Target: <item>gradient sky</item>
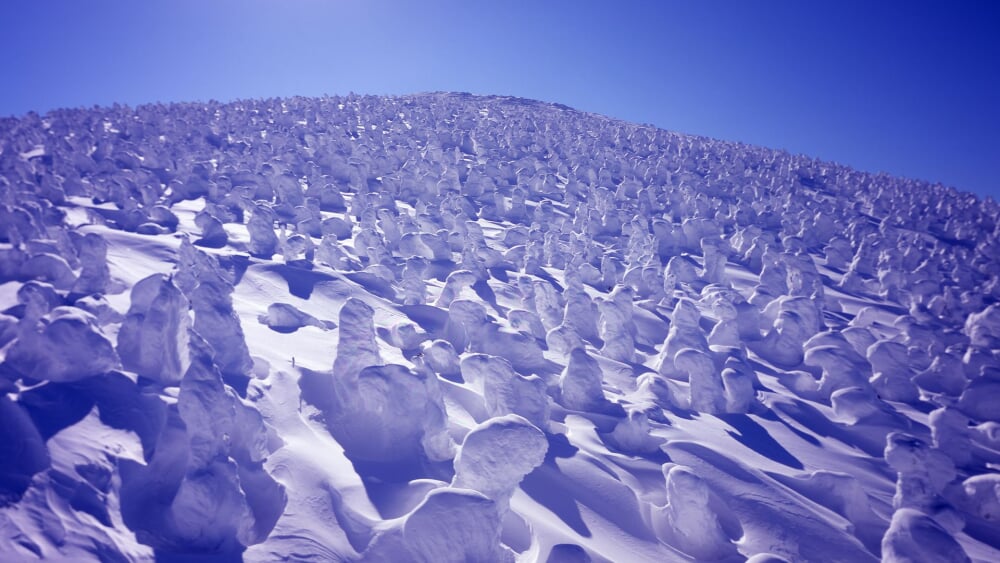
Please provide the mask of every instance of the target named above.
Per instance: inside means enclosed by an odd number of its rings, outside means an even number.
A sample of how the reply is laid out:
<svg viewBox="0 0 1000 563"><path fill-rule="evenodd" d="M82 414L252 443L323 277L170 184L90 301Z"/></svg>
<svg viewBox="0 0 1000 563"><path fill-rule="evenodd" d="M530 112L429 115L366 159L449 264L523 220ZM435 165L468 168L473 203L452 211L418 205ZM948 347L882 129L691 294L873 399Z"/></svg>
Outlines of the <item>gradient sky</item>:
<svg viewBox="0 0 1000 563"><path fill-rule="evenodd" d="M464 0L2 0L0 14L0 116L91 105L349 93L398 94L426 91L462 91L530 97L672 130L788 150L872 171L924 179L1000 198L1000 2L831 0L685 1Z"/></svg>

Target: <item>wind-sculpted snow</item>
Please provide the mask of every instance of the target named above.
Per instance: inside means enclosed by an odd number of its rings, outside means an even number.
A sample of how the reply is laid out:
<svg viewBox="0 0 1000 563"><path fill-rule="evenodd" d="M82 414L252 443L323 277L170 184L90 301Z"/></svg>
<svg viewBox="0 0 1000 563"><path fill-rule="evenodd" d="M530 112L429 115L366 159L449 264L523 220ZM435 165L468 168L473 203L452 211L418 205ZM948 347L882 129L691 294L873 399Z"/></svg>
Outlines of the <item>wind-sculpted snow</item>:
<svg viewBox="0 0 1000 563"><path fill-rule="evenodd" d="M349 96L62 110L0 122L0 560L135 561L875 561L997 561L1000 548L1000 205L940 186L866 173L788 153L662 131L525 99L426 93L400 97Z"/></svg>
<svg viewBox="0 0 1000 563"><path fill-rule="evenodd" d="M19 324L17 337L6 350L5 364L9 370L31 381L46 380L62 382L74 381L102 374L118 367L119 360L111 343L102 332L95 318L79 308L59 306L37 319L30 311L31 305L25 307L26 314Z"/></svg>
<svg viewBox="0 0 1000 563"><path fill-rule="evenodd" d="M130 296L131 304L126 317L119 330L117 350L122 359L123 367L141 376L169 385L177 385L183 376L187 359L187 340L191 323L189 315L190 305L183 293L164 274L154 274L134 284Z"/></svg>

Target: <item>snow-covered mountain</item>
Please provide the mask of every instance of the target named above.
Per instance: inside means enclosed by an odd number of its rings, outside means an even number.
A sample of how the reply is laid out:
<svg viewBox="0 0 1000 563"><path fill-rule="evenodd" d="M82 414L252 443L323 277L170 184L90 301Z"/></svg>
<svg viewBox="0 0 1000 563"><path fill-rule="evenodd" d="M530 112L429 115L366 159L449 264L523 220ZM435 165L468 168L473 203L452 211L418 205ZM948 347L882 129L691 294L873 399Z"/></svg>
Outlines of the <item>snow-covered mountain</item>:
<svg viewBox="0 0 1000 563"><path fill-rule="evenodd" d="M0 560L133 561L768 561L998 561L1000 554L1000 210L996 202L920 182L873 175L782 152L672 133L529 100L457 93L395 97L356 96L63 110L0 122Z"/></svg>

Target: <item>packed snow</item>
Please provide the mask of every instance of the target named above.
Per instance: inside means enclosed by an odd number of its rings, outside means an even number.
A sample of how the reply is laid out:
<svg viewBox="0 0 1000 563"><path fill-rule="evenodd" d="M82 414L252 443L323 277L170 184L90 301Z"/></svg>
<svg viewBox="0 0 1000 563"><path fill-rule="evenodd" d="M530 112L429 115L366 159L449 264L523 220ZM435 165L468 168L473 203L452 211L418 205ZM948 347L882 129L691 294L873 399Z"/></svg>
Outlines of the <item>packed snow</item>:
<svg viewBox="0 0 1000 563"><path fill-rule="evenodd" d="M683 135L528 100L460 94L426 94L400 97L346 96L60 110L0 122L0 561L108 561L727 562L999 561L1000 548L1000 205L940 186L876 175L777 151Z"/></svg>

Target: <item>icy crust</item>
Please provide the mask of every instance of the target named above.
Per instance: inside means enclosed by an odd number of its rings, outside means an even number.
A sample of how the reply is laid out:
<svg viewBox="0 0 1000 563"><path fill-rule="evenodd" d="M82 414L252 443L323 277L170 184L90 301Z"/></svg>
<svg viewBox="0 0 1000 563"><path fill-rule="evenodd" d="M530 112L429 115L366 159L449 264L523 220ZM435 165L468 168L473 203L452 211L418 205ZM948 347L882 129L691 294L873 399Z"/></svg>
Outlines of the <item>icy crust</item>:
<svg viewBox="0 0 1000 563"><path fill-rule="evenodd" d="M872 175L775 151L675 134L526 100L455 93L397 97L332 97L61 111L0 121L0 560L624 561L992 561L1000 559L1000 209L995 202L912 181Z"/></svg>

